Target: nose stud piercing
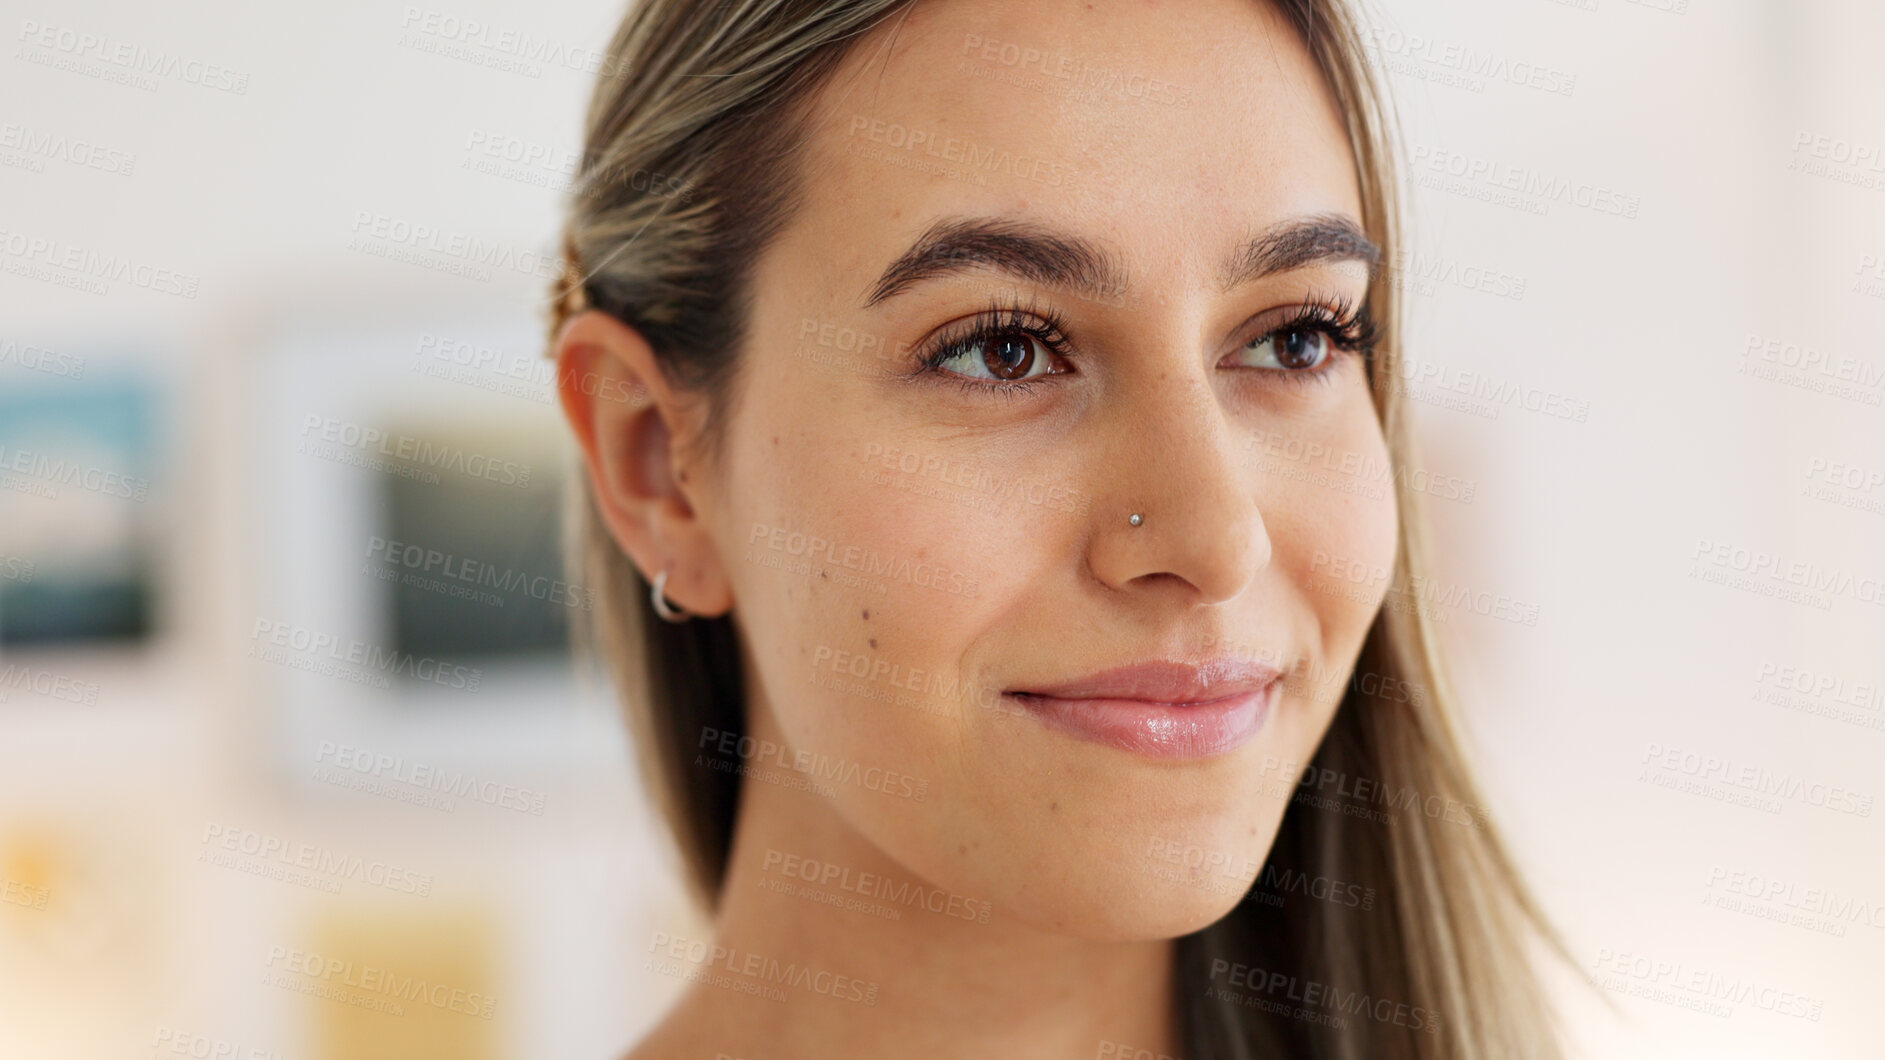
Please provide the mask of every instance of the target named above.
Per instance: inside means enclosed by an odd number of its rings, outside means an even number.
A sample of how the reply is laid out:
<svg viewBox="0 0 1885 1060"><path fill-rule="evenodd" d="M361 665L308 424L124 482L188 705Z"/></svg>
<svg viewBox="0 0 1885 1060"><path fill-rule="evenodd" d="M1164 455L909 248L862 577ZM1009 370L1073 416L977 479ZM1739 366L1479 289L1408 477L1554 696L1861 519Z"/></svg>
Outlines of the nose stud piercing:
<svg viewBox="0 0 1885 1060"><path fill-rule="evenodd" d="M1134 513L1129 516L1129 524L1135 527L1142 525L1143 520L1142 516L1138 513Z"/></svg>

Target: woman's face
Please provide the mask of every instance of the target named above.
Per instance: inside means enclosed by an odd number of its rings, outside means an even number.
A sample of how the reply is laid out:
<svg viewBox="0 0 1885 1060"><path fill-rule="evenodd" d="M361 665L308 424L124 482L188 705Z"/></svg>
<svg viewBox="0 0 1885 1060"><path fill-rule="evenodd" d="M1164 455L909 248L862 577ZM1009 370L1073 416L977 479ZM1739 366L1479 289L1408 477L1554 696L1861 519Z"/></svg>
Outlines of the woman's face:
<svg viewBox="0 0 1885 1060"><path fill-rule="evenodd" d="M1105 939L1170 937L1204 927L1233 906L1264 861L1291 792L1292 766L1310 759L1330 720L1383 591L1382 580L1351 575L1393 568L1397 512L1361 352L1341 347L1368 280L1356 172L1337 109L1308 54L1277 16L1251 0L1175 4L930 2L860 42L818 99L798 212L754 266L749 338L722 465L703 511L710 521L753 672L754 734L772 734L829 794L829 813L914 876L1048 931ZM1177 684L1086 679L1150 661ZM1320 678L1265 683L1266 667Z"/></svg>

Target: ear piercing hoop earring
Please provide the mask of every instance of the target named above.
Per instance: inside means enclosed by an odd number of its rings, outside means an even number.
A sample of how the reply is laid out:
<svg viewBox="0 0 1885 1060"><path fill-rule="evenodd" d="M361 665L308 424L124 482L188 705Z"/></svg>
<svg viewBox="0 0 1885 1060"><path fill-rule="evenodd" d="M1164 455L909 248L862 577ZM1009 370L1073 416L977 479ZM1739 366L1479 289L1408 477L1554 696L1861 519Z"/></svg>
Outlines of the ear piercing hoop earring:
<svg viewBox="0 0 1885 1060"><path fill-rule="evenodd" d="M651 586L651 601L653 608L662 619L671 623L683 623L696 616L682 608L676 608L667 601L664 595L664 590L668 575L668 571L664 569L657 574Z"/></svg>

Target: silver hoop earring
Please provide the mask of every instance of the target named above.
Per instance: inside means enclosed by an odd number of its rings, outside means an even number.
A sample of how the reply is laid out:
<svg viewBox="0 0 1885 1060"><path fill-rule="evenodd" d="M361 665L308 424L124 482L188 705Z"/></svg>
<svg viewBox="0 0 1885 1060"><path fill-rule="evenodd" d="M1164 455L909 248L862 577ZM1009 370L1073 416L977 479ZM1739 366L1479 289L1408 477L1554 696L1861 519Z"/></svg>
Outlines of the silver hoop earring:
<svg viewBox="0 0 1885 1060"><path fill-rule="evenodd" d="M651 601L653 608L660 617L670 623L683 623L695 616L683 609L676 609L665 600L664 589L668 574L667 570L661 570L653 581L651 589Z"/></svg>

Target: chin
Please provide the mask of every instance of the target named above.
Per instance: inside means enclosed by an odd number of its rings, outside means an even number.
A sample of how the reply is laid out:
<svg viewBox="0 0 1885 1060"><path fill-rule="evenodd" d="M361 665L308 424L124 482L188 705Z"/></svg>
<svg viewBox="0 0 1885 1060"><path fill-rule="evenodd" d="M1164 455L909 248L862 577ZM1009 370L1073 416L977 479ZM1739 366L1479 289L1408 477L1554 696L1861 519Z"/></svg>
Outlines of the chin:
<svg viewBox="0 0 1885 1060"><path fill-rule="evenodd" d="M1079 819L1075 814L1048 841L1029 844L1017 870L991 887L996 913L1045 932L1096 941L1131 941L1176 938L1206 928L1234 910L1259 876L1281 822L1283 804L1242 789L1216 792L1215 813L1143 814L1130 820ZM1145 803L1163 802L1166 793L1146 792ZM1189 791L1179 805L1202 796Z"/></svg>
<svg viewBox="0 0 1885 1060"><path fill-rule="evenodd" d="M1157 872L1134 871L1133 866L1092 862L1069 867L1079 878L1050 889L1038 889L1014 896L1014 904L1004 911L1031 927L1050 933L1093 941L1136 941L1172 939L1202 930L1229 914L1245 896L1261 867L1263 850L1252 849L1239 863L1255 863L1248 874L1210 870L1194 874L1182 866L1172 865L1169 880Z"/></svg>

